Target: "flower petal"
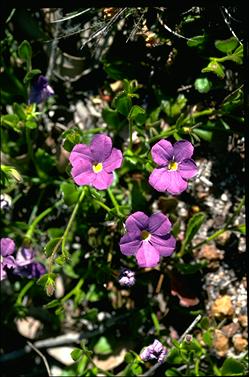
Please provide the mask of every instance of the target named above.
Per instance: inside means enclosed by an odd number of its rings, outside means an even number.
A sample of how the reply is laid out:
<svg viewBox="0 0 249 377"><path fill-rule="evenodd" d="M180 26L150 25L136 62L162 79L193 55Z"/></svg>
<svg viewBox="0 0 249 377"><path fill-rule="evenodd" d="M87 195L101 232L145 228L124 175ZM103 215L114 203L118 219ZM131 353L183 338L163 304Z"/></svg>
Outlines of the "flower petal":
<svg viewBox="0 0 249 377"><path fill-rule="evenodd" d="M139 267L144 267L142 268L150 267L154 267L158 264L160 259L159 252L147 241L142 241L142 244L138 250L136 254L137 264L138 262Z"/></svg>
<svg viewBox="0 0 249 377"><path fill-rule="evenodd" d="M4 258L3 262L3 266L9 268L13 267L14 268L16 267L16 263L14 257L12 256L8 256Z"/></svg>
<svg viewBox="0 0 249 377"><path fill-rule="evenodd" d="M176 242L175 238L172 235L168 234L168 235L161 237L154 235L152 235L149 242L150 242L155 249L159 252L160 256L170 256L173 252L175 250Z"/></svg>
<svg viewBox="0 0 249 377"><path fill-rule="evenodd" d="M179 172L177 171L166 171L166 175L167 175L165 178L167 182L167 186L166 191L173 195L177 195L181 193L187 189L187 182L184 180L182 178Z"/></svg>
<svg viewBox="0 0 249 377"><path fill-rule="evenodd" d="M16 258L16 264L19 266L24 266L31 263L33 261L34 257L34 251L31 249L22 247L17 251Z"/></svg>
<svg viewBox="0 0 249 377"><path fill-rule="evenodd" d="M179 163L179 165L178 170L182 178L187 179L189 179L195 176L198 172L198 168L195 162L191 159L186 159Z"/></svg>
<svg viewBox="0 0 249 377"><path fill-rule="evenodd" d="M159 212L159 213L152 214L149 219L149 225L148 230L151 234L155 234L159 236L161 236L165 235L169 233L171 229L171 223L168 218L168 217L163 214L164 213Z"/></svg>
<svg viewBox="0 0 249 377"><path fill-rule="evenodd" d="M97 162L102 162L106 160L111 154L112 146L112 142L111 138L103 134L97 134L92 140L90 147L92 155L96 163Z"/></svg>
<svg viewBox="0 0 249 377"><path fill-rule="evenodd" d="M13 240L9 238L2 238L0 241L0 254L5 257L5 256L13 254L13 253L15 249L15 244Z"/></svg>
<svg viewBox="0 0 249 377"><path fill-rule="evenodd" d="M141 232L143 230L147 229L149 221L149 217L144 213L140 211L137 211L128 217L125 223L126 228L128 232L133 232L137 231Z"/></svg>
<svg viewBox="0 0 249 377"><path fill-rule="evenodd" d="M102 190L106 189L112 184L113 180L113 173L109 173L103 170L102 171L98 173L94 173L95 176L92 182L92 185L97 189Z"/></svg>
<svg viewBox="0 0 249 377"><path fill-rule="evenodd" d="M163 139L164 140L161 140L152 147L151 152L152 157L154 161L155 162L159 165L166 166L168 163L173 157L173 148L172 144L168 141Z"/></svg>
<svg viewBox="0 0 249 377"><path fill-rule="evenodd" d="M173 153L176 162L180 162L184 160L185 159L190 159L193 154L194 148L192 144L189 141L185 140L181 140L177 142L176 142L173 147L174 151Z"/></svg>
<svg viewBox="0 0 249 377"><path fill-rule="evenodd" d="M93 180L95 179L95 174L92 169L92 165L89 161L85 160L78 160L76 164L76 162L71 171L71 174L75 182L79 185L91 185Z"/></svg>
<svg viewBox="0 0 249 377"><path fill-rule="evenodd" d="M161 168L157 169L154 169L150 175L149 178L149 182L151 186L155 189L160 192L165 192L167 188L168 184L168 180L167 169L165 168Z"/></svg>
<svg viewBox="0 0 249 377"><path fill-rule="evenodd" d="M103 167L106 172L111 172L116 169L120 167L122 163L123 158L122 153L121 151L115 148L113 148L111 154L103 163Z"/></svg>
<svg viewBox="0 0 249 377"><path fill-rule="evenodd" d="M131 232L127 233L122 237L121 237L119 245L120 247L121 252L125 255L132 255L136 254L137 251L141 245L142 242L140 236L140 231L136 231L138 232Z"/></svg>
<svg viewBox="0 0 249 377"><path fill-rule="evenodd" d="M81 159L89 161L93 163L92 153L90 149L90 146L83 144L76 144L73 148L70 154L69 159L70 162L73 166L74 164L74 163L79 161Z"/></svg>

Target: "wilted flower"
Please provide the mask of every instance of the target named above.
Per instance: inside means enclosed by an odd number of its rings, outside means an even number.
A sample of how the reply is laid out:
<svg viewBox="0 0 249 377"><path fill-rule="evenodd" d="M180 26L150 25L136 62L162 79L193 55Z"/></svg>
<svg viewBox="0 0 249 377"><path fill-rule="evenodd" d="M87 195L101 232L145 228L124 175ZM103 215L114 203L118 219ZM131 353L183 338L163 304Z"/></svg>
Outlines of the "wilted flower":
<svg viewBox="0 0 249 377"><path fill-rule="evenodd" d="M118 281L121 286L125 286L129 287L134 285L135 283L135 272L130 270L131 269L123 268L122 268Z"/></svg>
<svg viewBox="0 0 249 377"><path fill-rule="evenodd" d="M160 256L170 256L174 251L176 242L175 238L170 234L171 224L167 216L162 213L155 213L149 217L142 212L138 211L128 217L125 223L127 233L120 239L120 249L123 254L128 256L132 255L136 255L137 262L140 267L155 267L159 262Z"/></svg>
<svg viewBox="0 0 249 377"><path fill-rule="evenodd" d="M0 280L4 280L7 276L6 269L15 268L16 266L16 262L13 256L12 255L14 252L15 248L15 244L13 240L9 238L1 238L0 243L1 260L0 263L0 274L1 272Z"/></svg>
<svg viewBox="0 0 249 377"><path fill-rule="evenodd" d="M12 202L12 198L7 194L4 193L0 195L0 208L4 210L7 210L11 208Z"/></svg>
<svg viewBox="0 0 249 377"><path fill-rule="evenodd" d="M181 140L172 145L168 140L161 140L153 146L151 150L152 157L155 163L159 164L159 168L154 169L149 178L150 185L159 192L164 192L166 191L173 195L178 195L187 189L187 179L193 178L197 174L198 170L196 163L191 159L194 149L193 145L189 141Z"/></svg>
<svg viewBox="0 0 249 377"><path fill-rule="evenodd" d="M143 361L152 360L154 359L155 360L160 363L162 363L164 360L167 353L167 349L163 346L161 342L157 340L154 340L153 344L152 344L144 349L141 353L140 356Z"/></svg>
<svg viewBox="0 0 249 377"><path fill-rule="evenodd" d="M38 104L45 101L49 96L54 95L54 91L50 85L48 84L48 80L45 76L41 75L40 75L32 86L29 98L29 104L34 103Z"/></svg>
<svg viewBox="0 0 249 377"><path fill-rule="evenodd" d="M115 148L112 148L112 139L106 135L98 134L92 140L90 145L80 144L75 145L70 155L69 160L73 167L71 173L74 180L78 185L89 185L101 190L108 188L112 184L113 178L113 171L121 166L123 157L121 151Z"/></svg>
<svg viewBox="0 0 249 377"><path fill-rule="evenodd" d="M16 265L17 265L13 272L17 275L20 276L30 278L38 278L46 272L46 269L44 265L34 260L34 251L30 248L21 247L17 252L16 257Z"/></svg>

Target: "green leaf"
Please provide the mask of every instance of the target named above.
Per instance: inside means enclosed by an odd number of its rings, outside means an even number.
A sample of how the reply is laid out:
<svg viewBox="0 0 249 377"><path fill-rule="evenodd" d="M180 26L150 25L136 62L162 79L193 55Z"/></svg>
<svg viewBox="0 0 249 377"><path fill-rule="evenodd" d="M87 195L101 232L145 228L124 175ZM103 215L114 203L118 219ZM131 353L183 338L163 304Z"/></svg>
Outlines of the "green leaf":
<svg viewBox="0 0 249 377"><path fill-rule="evenodd" d="M31 79L32 81L33 77L39 74L41 74L41 70L37 69L34 69L28 72L27 73L24 78L23 80L24 84L27 84Z"/></svg>
<svg viewBox="0 0 249 377"><path fill-rule="evenodd" d="M201 263L190 264L186 263L177 263L176 266L177 270L184 274L184 275L193 274L200 270L206 266L206 261L204 264L203 262Z"/></svg>
<svg viewBox="0 0 249 377"><path fill-rule="evenodd" d="M81 349L77 348L75 348L70 354L73 360L76 361L83 355L83 351Z"/></svg>
<svg viewBox="0 0 249 377"><path fill-rule="evenodd" d="M134 105L131 109L128 116L128 120L129 119L133 120L139 125L145 124L144 123L146 119L146 115L145 110L141 107L137 105Z"/></svg>
<svg viewBox="0 0 249 377"><path fill-rule="evenodd" d="M205 220L206 216L205 213L200 212L198 213L193 215L189 221L188 222L184 240L183 243L185 248L190 242L191 242L194 237Z"/></svg>
<svg viewBox="0 0 249 377"><path fill-rule="evenodd" d="M108 340L105 336L101 336L96 344L95 344L94 348L94 352L98 354L102 354L104 355L112 353L112 348Z"/></svg>
<svg viewBox="0 0 249 377"><path fill-rule="evenodd" d="M113 107L115 107L116 108L118 112L127 117L131 108L132 104L131 98L125 93L123 92L121 93L120 93L114 98L113 103Z"/></svg>
<svg viewBox="0 0 249 377"><path fill-rule="evenodd" d="M211 60L211 61L208 65L208 66L202 69L201 72L211 72L215 73L218 77L223 78L225 77L224 69L222 64L219 63L215 60Z"/></svg>
<svg viewBox="0 0 249 377"><path fill-rule="evenodd" d="M26 40L25 40L19 45L18 49L18 53L20 58L27 62L31 60L32 53L32 49L30 43Z"/></svg>
<svg viewBox="0 0 249 377"><path fill-rule="evenodd" d="M62 256L60 256L55 259L55 263L56 263L61 266L63 266L64 265L66 261L65 257L61 255Z"/></svg>
<svg viewBox="0 0 249 377"><path fill-rule="evenodd" d="M37 166L40 168L42 172L50 173L55 164L55 158L51 156L51 155L41 148L38 148L35 154L36 162Z"/></svg>
<svg viewBox="0 0 249 377"><path fill-rule="evenodd" d="M60 300L56 299L53 300L47 304L42 306L45 308L48 309L56 307L60 305Z"/></svg>
<svg viewBox="0 0 249 377"><path fill-rule="evenodd" d="M194 86L196 90L200 93L208 93L210 90L212 86L212 82L208 80L209 79L205 77L203 78L199 78L195 80Z"/></svg>
<svg viewBox="0 0 249 377"><path fill-rule="evenodd" d="M63 182L60 186L60 188L63 194L63 198L65 202L68 206L70 206L76 203L79 197L80 193L78 187L72 183L68 182Z"/></svg>
<svg viewBox="0 0 249 377"><path fill-rule="evenodd" d="M122 122L124 121L120 114L119 114L117 110L114 110L108 107L105 107L102 111L102 116L105 122L112 127L119 128Z"/></svg>
<svg viewBox="0 0 249 377"><path fill-rule="evenodd" d="M231 38L224 40L216 40L215 42L215 46L218 50L227 54L231 53L238 45L239 42L238 41L235 37L231 37Z"/></svg>
<svg viewBox="0 0 249 377"><path fill-rule="evenodd" d="M198 47L204 43L206 39L206 36L202 35L198 36L196 36L187 41L187 45L190 47L195 47L199 46Z"/></svg>
<svg viewBox="0 0 249 377"><path fill-rule="evenodd" d="M221 369L222 376L230 376L243 375L244 371L244 367L243 366L238 360L231 358L227 358L224 362L221 368Z"/></svg>
<svg viewBox="0 0 249 377"><path fill-rule="evenodd" d="M203 334L203 340L208 347L212 347L213 341L213 337L211 331L205 331Z"/></svg>
<svg viewBox="0 0 249 377"><path fill-rule="evenodd" d="M213 131L203 129L199 128L194 128L192 132L194 134L195 134L202 139L206 141L207 141L211 142L213 138Z"/></svg>
<svg viewBox="0 0 249 377"><path fill-rule="evenodd" d="M241 234L246 235L246 224L243 224L236 226L237 227L233 230L239 231Z"/></svg>
<svg viewBox="0 0 249 377"><path fill-rule="evenodd" d="M172 348L169 353L167 359L167 363L172 364L181 364L183 363L183 359L180 353L179 349L175 348Z"/></svg>
<svg viewBox="0 0 249 377"><path fill-rule="evenodd" d="M182 376L182 374L175 368L169 368L171 369L167 369L165 373L165 376Z"/></svg>
<svg viewBox="0 0 249 377"><path fill-rule="evenodd" d="M125 356L125 362L128 364L132 363L134 361L134 357L132 353L131 352L127 352Z"/></svg>
<svg viewBox="0 0 249 377"><path fill-rule="evenodd" d="M51 240L45 245L44 250L45 253L47 257L50 257L52 253L55 248L60 242L63 239L61 238L55 238Z"/></svg>
<svg viewBox="0 0 249 377"><path fill-rule="evenodd" d="M42 276L37 280L37 284L43 287L45 286L48 280L52 280L54 281L56 277L56 274L54 273L48 273L46 274L45 274Z"/></svg>
<svg viewBox="0 0 249 377"><path fill-rule="evenodd" d="M34 129L37 128L38 125L35 121L29 120L25 122L25 126L30 129Z"/></svg>
<svg viewBox="0 0 249 377"><path fill-rule="evenodd" d="M21 132L20 128L19 117L15 114L9 114L1 116L1 124L7 126L11 127L14 131L19 132Z"/></svg>
<svg viewBox="0 0 249 377"><path fill-rule="evenodd" d="M13 103L13 110L16 115L17 115L20 120L25 121L26 119L26 114L24 108L25 105L21 105L17 103Z"/></svg>
<svg viewBox="0 0 249 377"><path fill-rule="evenodd" d="M200 327L205 330L207 330L209 327L210 326L208 317L203 317L200 322L199 321L198 327Z"/></svg>

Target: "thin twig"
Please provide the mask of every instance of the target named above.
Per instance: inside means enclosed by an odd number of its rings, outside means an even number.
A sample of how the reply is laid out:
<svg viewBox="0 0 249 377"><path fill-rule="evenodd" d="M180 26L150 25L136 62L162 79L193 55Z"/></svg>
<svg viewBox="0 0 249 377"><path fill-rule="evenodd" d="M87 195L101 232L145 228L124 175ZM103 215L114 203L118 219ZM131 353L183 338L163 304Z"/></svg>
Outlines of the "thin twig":
<svg viewBox="0 0 249 377"><path fill-rule="evenodd" d="M48 66L46 74L47 79L49 80L52 74L53 68L54 68L55 58L56 49L58 44L58 40L57 37L59 33L60 28L60 24L58 22L55 27L54 38L51 45L51 49L49 59Z"/></svg>
<svg viewBox="0 0 249 377"><path fill-rule="evenodd" d="M86 8L88 9L85 9L82 11L72 15L67 16L63 18L53 21L50 22L52 23L56 23L63 22L70 19L74 18L91 10L91 8Z"/></svg>
<svg viewBox="0 0 249 377"><path fill-rule="evenodd" d="M221 6L220 9L220 10L224 20L233 36L238 40L238 41L242 46L242 43L237 36L233 30L230 24L230 23L226 17L226 16Z"/></svg>
<svg viewBox="0 0 249 377"><path fill-rule="evenodd" d="M41 357L45 365L48 375L49 376L51 376L51 373L49 365L45 357L31 342L27 341L28 345Z"/></svg>
<svg viewBox="0 0 249 377"><path fill-rule="evenodd" d="M186 330L182 335L179 340L179 343L181 343L184 339L187 334L194 328L197 323L201 318L201 315L198 315L195 319ZM167 358L166 357L162 364L159 362L157 363L146 372L141 376L143 377L150 376L154 374L154 372L166 362Z"/></svg>
<svg viewBox="0 0 249 377"><path fill-rule="evenodd" d="M157 16L157 17L161 25L169 32L178 37L186 40L190 40L190 39L183 36L174 31L167 26L163 21L159 15L158 13Z"/></svg>

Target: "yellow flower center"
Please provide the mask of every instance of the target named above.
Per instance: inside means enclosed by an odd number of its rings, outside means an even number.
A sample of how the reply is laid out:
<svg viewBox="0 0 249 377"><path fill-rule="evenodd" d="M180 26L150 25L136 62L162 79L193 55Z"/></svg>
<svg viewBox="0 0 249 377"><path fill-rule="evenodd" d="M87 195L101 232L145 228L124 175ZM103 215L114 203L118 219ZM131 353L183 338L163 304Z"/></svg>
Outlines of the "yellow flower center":
<svg viewBox="0 0 249 377"><path fill-rule="evenodd" d="M97 173L101 172L103 168L103 167L102 163L98 163L98 164L92 166L94 172Z"/></svg>
<svg viewBox="0 0 249 377"><path fill-rule="evenodd" d="M151 236L151 235L148 231L144 230L141 232L141 236L142 240L144 240L149 241L149 240Z"/></svg>
<svg viewBox="0 0 249 377"><path fill-rule="evenodd" d="M172 171L176 171L178 167L178 163L174 161L173 161L169 162L169 163L167 167L167 169Z"/></svg>
<svg viewBox="0 0 249 377"><path fill-rule="evenodd" d="M0 255L0 262L3 263L3 257L4 256Z"/></svg>

